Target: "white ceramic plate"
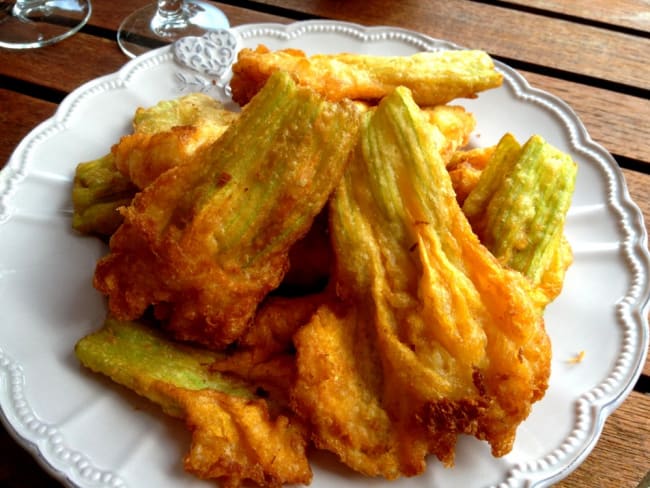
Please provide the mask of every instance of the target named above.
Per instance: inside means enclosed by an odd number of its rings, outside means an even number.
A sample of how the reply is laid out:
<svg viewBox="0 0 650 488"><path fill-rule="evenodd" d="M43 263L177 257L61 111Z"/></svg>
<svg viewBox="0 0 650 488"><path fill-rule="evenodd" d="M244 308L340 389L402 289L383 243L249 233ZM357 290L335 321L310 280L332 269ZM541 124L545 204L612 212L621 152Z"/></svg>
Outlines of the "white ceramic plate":
<svg viewBox="0 0 650 488"><path fill-rule="evenodd" d="M153 406L104 379L82 369L73 356L73 346L79 337L102 325L106 304L90 285L95 262L106 250L96 239L77 236L70 228L72 178L77 163L104 155L121 134L127 133L134 109L189 91L203 90L221 96L223 81L210 78L198 45L185 45L185 59L199 70L178 64L169 46L132 61L118 72L87 83L66 97L53 117L40 125L19 145L0 177L0 404L5 424L55 476L74 487L144 487L209 486L183 473L181 459L190 442L182 424L164 416ZM535 132L573 156L579 167L576 191L565 230L576 254L561 297L547 310L546 318L554 353L549 391L520 428L513 451L501 459L492 458L486 445L469 437L460 439L455 469L443 469L433 458L425 475L390 483L363 479L342 468L327 455L316 458L313 487L374 484L395 487L545 486L569 474L586 456L597 441L606 417L624 400L641 371L648 345L649 260L646 233L638 207L631 201L619 169L607 151L593 142L572 110L557 98L530 87L520 75L498 62L506 80L503 87L462 103L475 113L479 124L473 144L490 145L509 130L522 142ZM263 43L272 48L299 47L310 53L350 51L388 55L407 54L422 50L452 49L456 46L405 30L316 21L285 26L272 24L246 25L233 29L240 47ZM569 360L584 350L584 361L574 364Z"/></svg>

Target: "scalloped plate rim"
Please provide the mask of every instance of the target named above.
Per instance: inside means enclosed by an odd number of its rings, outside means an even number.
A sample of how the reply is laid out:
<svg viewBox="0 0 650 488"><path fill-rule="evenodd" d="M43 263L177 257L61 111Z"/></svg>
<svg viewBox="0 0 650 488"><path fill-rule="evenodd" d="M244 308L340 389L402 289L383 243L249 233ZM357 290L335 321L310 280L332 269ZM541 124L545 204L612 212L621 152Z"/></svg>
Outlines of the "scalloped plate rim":
<svg viewBox="0 0 650 488"><path fill-rule="evenodd" d="M647 278L650 261L647 245L648 237L640 210L631 198L622 173L611 154L602 146L593 140L575 111L562 99L545 91L532 87L522 75L502 62L496 61L496 65L504 74L518 94L553 111L564 120L574 148L588 155L599 164L607 179L609 191L607 204L615 209L620 218L625 236L622 243L627 258L637 269L636 273ZM621 319L629 329L635 328L638 336L633 364L623 379L614 385L613 393L600 398L589 399L592 390L575 399L577 405L581 403L595 411L586 440L572 454L568 462L559 469L539 470L513 466L504 482L508 487L520 482L526 482L531 486L541 486L561 479L578 466L591 451L600 437L605 420L624 400L631 391L643 368L648 348L648 327L647 318L650 307L650 285L647 280L641 285L636 278L618 305L619 313L635 314L637 318ZM8 204L14 189L28 173L25 163L30 150L41 139L65 130L67 120L74 112L78 103L97 92L103 93L116 87L127 88L131 78L140 71L170 60L170 46L155 50L128 62L116 72L99 77L80 86L67 95L52 116L35 127L18 145L0 174L0 226L11 217L11 208ZM447 49L463 49L460 45L403 28L386 26L365 26L348 22L311 20L287 24L269 23L247 24L232 28L231 31L244 38L256 35L260 32L286 38L299 37L305 33L331 31L341 35L352 35L368 39L385 34L403 36L415 45ZM14 415L6 397L12 388L4 385L0 399L0 419L12 436L30 452L47 471L62 482L77 486L71 478L77 476L72 466L62 466L42 452L42 439L31 437L29 431L15 422ZM4 355L0 349L4 361L0 368L4 381L9 375L8 370L15 367L20 375L20 364ZM112 478L112 486L120 486L119 478Z"/></svg>

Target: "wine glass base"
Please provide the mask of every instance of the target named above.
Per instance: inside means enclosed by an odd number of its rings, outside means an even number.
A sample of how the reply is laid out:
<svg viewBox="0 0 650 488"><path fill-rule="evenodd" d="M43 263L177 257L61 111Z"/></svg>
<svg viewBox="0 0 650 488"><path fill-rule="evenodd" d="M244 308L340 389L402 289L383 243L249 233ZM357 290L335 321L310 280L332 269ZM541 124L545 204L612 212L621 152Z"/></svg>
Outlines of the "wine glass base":
<svg viewBox="0 0 650 488"><path fill-rule="evenodd" d="M74 34L84 26L91 14L90 0L45 0L27 2L28 6L22 7L16 2L0 1L0 47L11 49L26 49L42 47L58 42Z"/></svg>
<svg viewBox="0 0 650 488"><path fill-rule="evenodd" d="M185 0L183 8L184 14L181 19L166 19L157 14L157 5L153 3L135 11L124 20L119 28L117 38L118 44L124 53L132 58L145 53L153 49L169 44L183 37L192 36L201 36L211 30L229 28L229 21L222 11L209 3L198 0Z"/></svg>

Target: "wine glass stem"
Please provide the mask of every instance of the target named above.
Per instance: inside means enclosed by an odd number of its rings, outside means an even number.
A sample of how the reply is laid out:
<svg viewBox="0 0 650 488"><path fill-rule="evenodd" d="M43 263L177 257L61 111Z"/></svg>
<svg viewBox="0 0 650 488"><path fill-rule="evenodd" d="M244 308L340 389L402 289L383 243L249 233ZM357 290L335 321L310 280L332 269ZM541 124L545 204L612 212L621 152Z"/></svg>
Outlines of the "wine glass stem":
<svg viewBox="0 0 650 488"><path fill-rule="evenodd" d="M158 35L162 37L171 37L175 36L174 31L178 31L187 28L188 24L187 14L184 5L184 0L158 0L156 12L151 22L151 29Z"/></svg>
<svg viewBox="0 0 650 488"><path fill-rule="evenodd" d="M157 14L167 19L178 19L182 18L183 14L183 0L158 0L157 4L158 6L158 10Z"/></svg>

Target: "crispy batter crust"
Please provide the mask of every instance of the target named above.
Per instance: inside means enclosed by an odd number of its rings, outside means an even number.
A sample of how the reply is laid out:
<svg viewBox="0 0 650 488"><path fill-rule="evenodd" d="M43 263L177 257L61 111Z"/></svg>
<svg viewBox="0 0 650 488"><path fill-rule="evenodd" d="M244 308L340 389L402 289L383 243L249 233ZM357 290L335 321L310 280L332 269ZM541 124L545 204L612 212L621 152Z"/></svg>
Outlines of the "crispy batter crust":
<svg viewBox="0 0 650 488"><path fill-rule="evenodd" d="M410 56L374 56L354 54L318 55L309 56L297 49L270 51L260 44L255 50L246 48L239 52L237 61L233 66L233 77L230 83L233 100L243 106L260 90L270 75L277 71L288 72L296 82L313 89L332 100L349 99L376 102L399 86L406 86L411 90L417 103L423 106L431 106L443 104L460 97L475 97L478 92L499 86L502 82L502 75L495 70L492 59L484 51L447 51L418 53Z"/></svg>
<svg viewBox="0 0 650 488"><path fill-rule="evenodd" d="M123 210L124 222L110 240L111 253L98 262L94 279L95 287L108 296L110 312L120 319L137 319L150 306L154 306L156 315L181 339L196 341L212 347L224 347L236 340L249 328L258 305L267 294L279 285L289 266L289 251L292 245L308 231L314 218L322 209L345 168L350 148L356 139L358 112L353 103L329 103L310 90L297 87L285 74L277 73L217 142L201 150L191 159L164 172L135 197L131 205Z"/></svg>
<svg viewBox="0 0 650 488"><path fill-rule="evenodd" d="M357 151L331 203L330 212L336 264L332 297L296 335L298 375L292 394L292 407L312 425L314 443L337 454L345 463L364 474L389 478L414 475L424 471L426 454L433 453L446 465L453 464L457 435L466 433L488 441L496 457L510 451L518 425L528 416L532 403L543 397L550 371L550 345L539 308L532 302L529 282L519 273L503 267L479 241L459 207L441 154L442 146L426 125L426 120L406 90L399 90L382 101L375 113L366 115Z"/></svg>

